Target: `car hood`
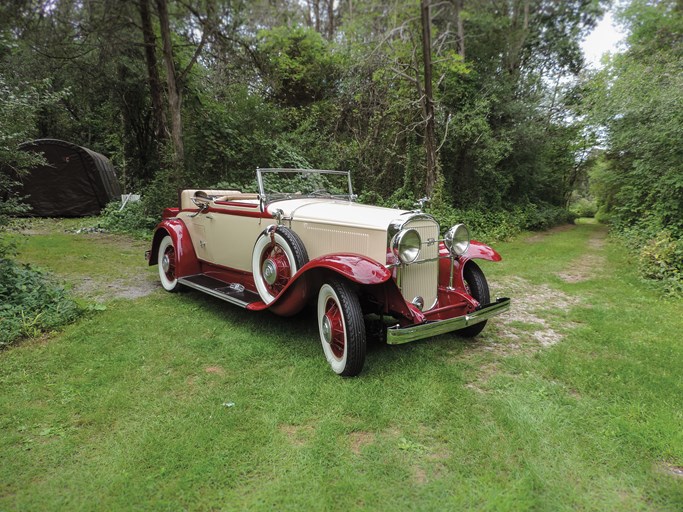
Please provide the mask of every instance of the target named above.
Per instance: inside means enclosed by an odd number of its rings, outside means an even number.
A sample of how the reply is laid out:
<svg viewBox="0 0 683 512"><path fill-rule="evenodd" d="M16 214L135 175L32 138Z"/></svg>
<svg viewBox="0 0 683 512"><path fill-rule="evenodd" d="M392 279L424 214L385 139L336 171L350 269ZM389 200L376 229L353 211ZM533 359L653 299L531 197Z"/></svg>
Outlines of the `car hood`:
<svg viewBox="0 0 683 512"><path fill-rule="evenodd" d="M298 199L273 202L268 206L267 211L272 214L277 208L283 211L285 217L291 217L293 222L310 222L351 227L386 230L392 221L404 217L409 212L405 210L386 208L338 200L320 199Z"/></svg>

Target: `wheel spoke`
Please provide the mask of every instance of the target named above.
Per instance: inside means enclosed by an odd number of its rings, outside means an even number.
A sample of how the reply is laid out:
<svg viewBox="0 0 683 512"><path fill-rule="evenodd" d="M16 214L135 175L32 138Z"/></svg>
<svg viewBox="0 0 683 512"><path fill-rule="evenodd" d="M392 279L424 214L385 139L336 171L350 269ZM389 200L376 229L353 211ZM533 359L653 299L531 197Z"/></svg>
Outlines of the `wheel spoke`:
<svg viewBox="0 0 683 512"><path fill-rule="evenodd" d="M265 287L271 295L276 296L282 291L289 281L291 277L291 265L286 253L280 245L274 243L265 248L261 257L261 267L269 259L275 267L276 276L275 281L269 284L266 280L264 275L261 278Z"/></svg>
<svg viewBox="0 0 683 512"><path fill-rule="evenodd" d="M175 251L173 247L174 246L170 246L166 249L165 254L168 259L169 264L168 265L168 270L166 274L169 280L173 281L175 278Z"/></svg>
<svg viewBox="0 0 683 512"><path fill-rule="evenodd" d="M342 358L344 353L345 345L345 332L340 308L336 301L329 299L326 309L326 315L329 320L331 329L331 334L330 347L335 357Z"/></svg>

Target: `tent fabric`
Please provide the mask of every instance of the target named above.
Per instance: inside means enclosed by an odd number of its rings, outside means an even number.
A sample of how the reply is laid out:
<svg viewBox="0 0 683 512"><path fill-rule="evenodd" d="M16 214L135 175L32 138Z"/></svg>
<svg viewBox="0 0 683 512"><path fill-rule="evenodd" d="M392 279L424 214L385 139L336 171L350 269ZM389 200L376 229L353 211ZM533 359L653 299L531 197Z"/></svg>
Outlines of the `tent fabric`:
<svg viewBox="0 0 683 512"><path fill-rule="evenodd" d="M30 215L45 217L57 216L62 217L74 217L96 215L111 201L120 197L121 191L113 165L106 157L89 149L67 142L55 139L41 139L21 144L21 150L42 153L48 164L35 167L22 179L22 195L28 196L24 201L32 207Z"/></svg>

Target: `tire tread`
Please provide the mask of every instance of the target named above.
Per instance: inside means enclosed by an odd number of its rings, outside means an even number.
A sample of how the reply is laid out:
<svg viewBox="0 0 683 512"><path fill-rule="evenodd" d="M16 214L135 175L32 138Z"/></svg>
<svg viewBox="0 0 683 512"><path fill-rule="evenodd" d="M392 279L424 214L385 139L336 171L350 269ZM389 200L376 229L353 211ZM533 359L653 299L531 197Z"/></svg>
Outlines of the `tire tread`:
<svg viewBox="0 0 683 512"><path fill-rule="evenodd" d="M340 305L344 313L347 338L347 356L346 365L340 375L346 377L356 376L361 372L364 365L366 354L366 337L364 316L361 308L359 299L347 283L336 278L330 280L329 284L335 291L341 303Z"/></svg>
<svg viewBox="0 0 683 512"><path fill-rule="evenodd" d="M464 278L467 282L469 286L471 294L480 304L488 304L490 301L490 295L487 281L483 272L477 264L472 261L468 261L463 272ZM455 331L459 336L468 337L472 337L476 336L482 332L488 321L484 321L459 330Z"/></svg>

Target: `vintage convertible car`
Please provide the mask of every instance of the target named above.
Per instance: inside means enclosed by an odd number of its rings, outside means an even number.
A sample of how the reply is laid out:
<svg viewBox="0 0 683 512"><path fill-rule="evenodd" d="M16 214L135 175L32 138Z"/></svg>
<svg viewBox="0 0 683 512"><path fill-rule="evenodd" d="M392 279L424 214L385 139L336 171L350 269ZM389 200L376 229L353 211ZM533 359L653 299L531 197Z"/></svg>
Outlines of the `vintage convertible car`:
<svg viewBox="0 0 683 512"><path fill-rule="evenodd" d="M180 192L179 207L165 209L147 256L150 265L158 265L161 284L170 293L187 286L252 311L267 309L284 317L298 313L310 301L315 301L322 348L329 364L338 375L355 376L363 369L366 351L366 315L383 321L388 344L399 344L454 331L460 336L473 337L481 332L488 319L509 309L510 298L490 300L487 280L474 258L500 262L501 256L492 248L470 239L468 230L462 223L449 228L442 237L436 219L420 210L409 211L356 204L349 172L300 169L257 169L258 193L246 193L236 190L187 189Z"/></svg>

